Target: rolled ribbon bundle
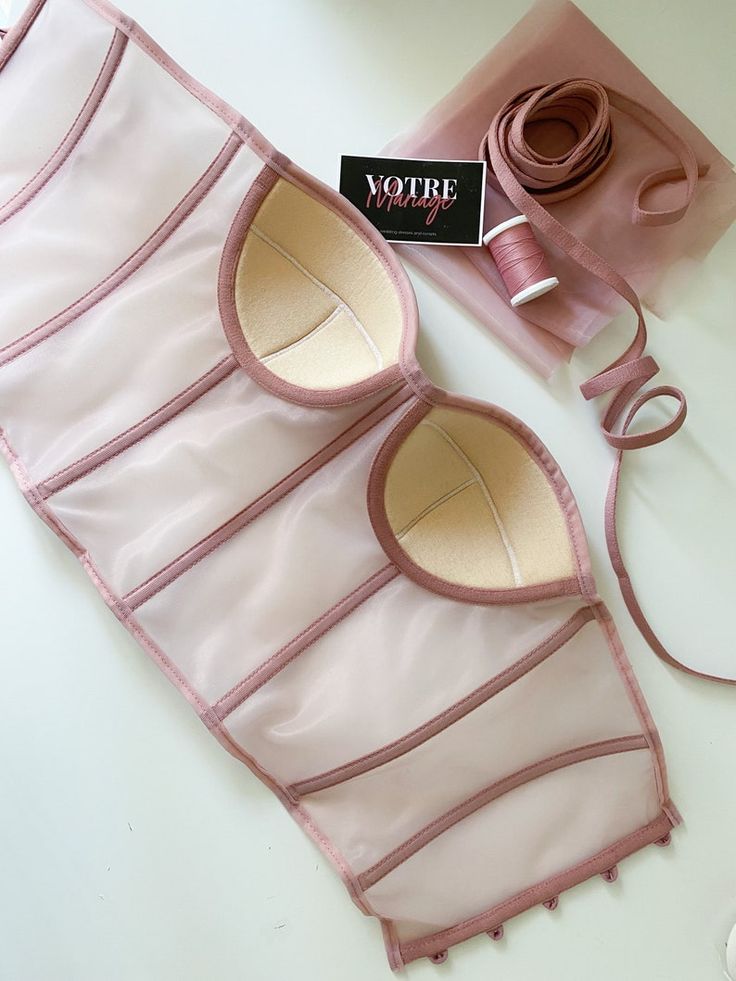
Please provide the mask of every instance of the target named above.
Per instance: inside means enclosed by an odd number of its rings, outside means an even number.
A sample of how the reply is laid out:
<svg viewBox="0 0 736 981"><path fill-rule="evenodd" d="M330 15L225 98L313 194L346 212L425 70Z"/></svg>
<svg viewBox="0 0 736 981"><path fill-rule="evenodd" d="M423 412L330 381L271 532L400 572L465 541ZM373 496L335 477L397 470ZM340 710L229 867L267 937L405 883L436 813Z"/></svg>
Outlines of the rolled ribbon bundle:
<svg viewBox="0 0 736 981"><path fill-rule="evenodd" d="M514 204L519 205L508 191L526 192L522 201L536 205L536 220L525 212L532 222L544 232L543 224L555 221L544 209L545 205L567 199L579 193L599 177L612 158L615 143L610 111L611 106L625 113L644 126L675 154L681 165L648 174L640 183L634 195L631 219L634 224L653 226L673 224L683 217L692 199L699 176L703 176L705 169L700 170L691 147L657 117L640 104L592 79L578 78L530 88L514 96L498 111L480 145L479 156L486 159L492 176ZM576 137L568 150L552 158L535 150L526 139L527 127L545 121L564 123ZM641 200L644 193L661 183L683 177L687 183L683 202L679 207L661 210L649 210L642 207ZM590 250L585 250L601 262L605 261ZM564 227L555 222L557 236ZM589 263L575 256L585 269ZM567 233L575 243L580 241Z"/></svg>
<svg viewBox="0 0 736 981"><path fill-rule="evenodd" d="M609 555L629 612L651 648L661 659L689 673L721 681L727 680L691 670L673 657L657 637L639 605L619 547L616 524L616 510L623 451L661 443L675 433L685 421L687 409L685 395L672 386L658 386L642 392L642 387L660 371L654 359L645 353L647 334L642 308L635 290L609 263L552 216L544 206L580 193L599 176L613 155L615 143L610 114L611 106L629 115L656 136L676 157L680 165L653 173L642 179L634 195L631 218L634 224L650 226L670 224L681 219L692 200L699 176L707 170L699 167L693 149L666 124L639 103L589 78L575 78L524 90L509 100L497 113L481 143L479 153L487 161L491 178L534 228L626 300L637 316L637 330L631 343L619 357L580 387L584 398L591 399L610 392L612 396L600 422L604 437L617 451L606 500L605 527ZM576 135L573 144L564 152L552 158L538 153L527 140L527 128L533 123L547 120L566 123ZM647 402L665 395L679 403L668 422L642 433L628 433L635 416ZM685 197L678 207L650 211L641 205L644 193L662 182L685 177Z"/></svg>

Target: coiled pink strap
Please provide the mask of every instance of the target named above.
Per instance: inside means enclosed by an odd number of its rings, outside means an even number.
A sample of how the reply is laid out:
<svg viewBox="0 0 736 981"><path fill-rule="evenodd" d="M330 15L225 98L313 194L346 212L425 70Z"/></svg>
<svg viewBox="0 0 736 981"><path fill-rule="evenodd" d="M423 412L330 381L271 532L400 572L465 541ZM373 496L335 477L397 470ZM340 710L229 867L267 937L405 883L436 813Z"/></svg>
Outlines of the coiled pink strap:
<svg viewBox="0 0 736 981"><path fill-rule="evenodd" d="M683 425L687 410L685 395L672 386L657 386L635 396L660 369L654 359L645 353L647 333L640 301L634 289L608 262L581 241L547 211L544 205L576 195L596 179L610 161L616 145L610 113L611 106L636 119L672 151L680 166L654 173L642 180L634 196L631 219L634 224L650 226L674 223L683 216L692 199L699 178L707 168L700 168L690 146L644 106L593 80L579 78L528 89L509 100L495 116L481 144L479 156L486 157L492 176L509 199L543 235L623 297L637 314L637 328L633 340L622 355L580 387L586 400L613 392L600 425L605 439L618 451L609 484L605 514L606 537L609 554L627 606L640 631L657 655L667 662L693 674L710 678L685 666L672 657L657 638L637 600L621 554L616 529L616 510L623 451L658 444L672 435ZM539 154L526 142L525 129L529 123L545 120L561 121L571 126L577 137L571 149L553 159ZM679 404L667 423L643 433L632 434L628 431L636 415L646 403L661 396L671 397ZM684 201L676 208L654 211L641 207L643 193L664 181L685 177Z"/></svg>

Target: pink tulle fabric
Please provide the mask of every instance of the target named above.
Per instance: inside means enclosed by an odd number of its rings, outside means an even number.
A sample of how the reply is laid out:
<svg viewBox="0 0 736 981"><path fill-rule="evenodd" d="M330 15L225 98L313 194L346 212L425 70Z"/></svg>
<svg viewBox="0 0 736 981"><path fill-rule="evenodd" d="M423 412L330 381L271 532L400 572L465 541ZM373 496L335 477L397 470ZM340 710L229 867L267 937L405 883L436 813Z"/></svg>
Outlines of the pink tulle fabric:
<svg viewBox="0 0 736 981"><path fill-rule="evenodd" d="M394 156L449 159L473 159L494 115L509 98L530 87L573 77L590 77L643 104L690 143L702 168L708 167L686 216L676 224L657 228L635 226L630 219L636 187L646 175L676 165L668 150L645 128L623 112L612 110L616 146L612 161L596 181L575 197L548 206L551 213L626 278L654 313L664 318L677 298L678 288L736 217L736 178L731 165L705 137L570 0L542 0L439 102L411 130L396 137L380 152ZM452 295L534 369L547 376L577 348L587 344L623 307L609 288L547 241L544 246L560 287L517 310L510 308L506 289L487 249L400 245L397 250ZM490 228L515 212L490 182L487 187L485 227ZM682 197L682 185L677 180L649 191L644 203L658 208L675 205ZM569 131L546 123L537 131L538 150L558 151L569 142Z"/></svg>

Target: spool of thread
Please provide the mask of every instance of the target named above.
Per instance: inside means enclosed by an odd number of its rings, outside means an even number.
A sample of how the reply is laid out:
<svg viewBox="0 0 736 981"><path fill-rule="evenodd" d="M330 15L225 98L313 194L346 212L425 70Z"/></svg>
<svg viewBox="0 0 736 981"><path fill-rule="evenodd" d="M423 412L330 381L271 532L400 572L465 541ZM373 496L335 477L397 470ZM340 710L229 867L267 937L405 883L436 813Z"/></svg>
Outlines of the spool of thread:
<svg viewBox="0 0 736 981"><path fill-rule="evenodd" d="M543 250L536 238L526 215L519 214L496 225L483 236L483 242L489 249L509 293L511 307L517 307L543 295L559 285L559 280L552 273Z"/></svg>

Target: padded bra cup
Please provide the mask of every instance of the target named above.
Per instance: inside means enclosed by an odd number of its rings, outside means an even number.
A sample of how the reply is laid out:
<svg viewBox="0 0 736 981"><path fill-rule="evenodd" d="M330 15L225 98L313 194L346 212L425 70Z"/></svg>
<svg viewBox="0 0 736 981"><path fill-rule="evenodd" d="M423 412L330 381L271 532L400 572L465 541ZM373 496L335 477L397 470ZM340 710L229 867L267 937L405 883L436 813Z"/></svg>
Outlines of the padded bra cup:
<svg viewBox="0 0 736 981"><path fill-rule="evenodd" d="M359 382L398 362L402 331L402 314L394 283L372 250L359 234L334 212L291 183L280 178L264 199L247 231L235 274L235 305L244 337L253 355L276 377L306 390L336 389Z"/></svg>
<svg viewBox="0 0 736 981"><path fill-rule="evenodd" d="M482 589L504 589L542 584L573 576L573 560L566 525L555 493L534 459L516 438L491 419L467 409L433 407L408 435L391 461L385 485L385 506L390 527L403 550L418 567L447 582Z"/></svg>

